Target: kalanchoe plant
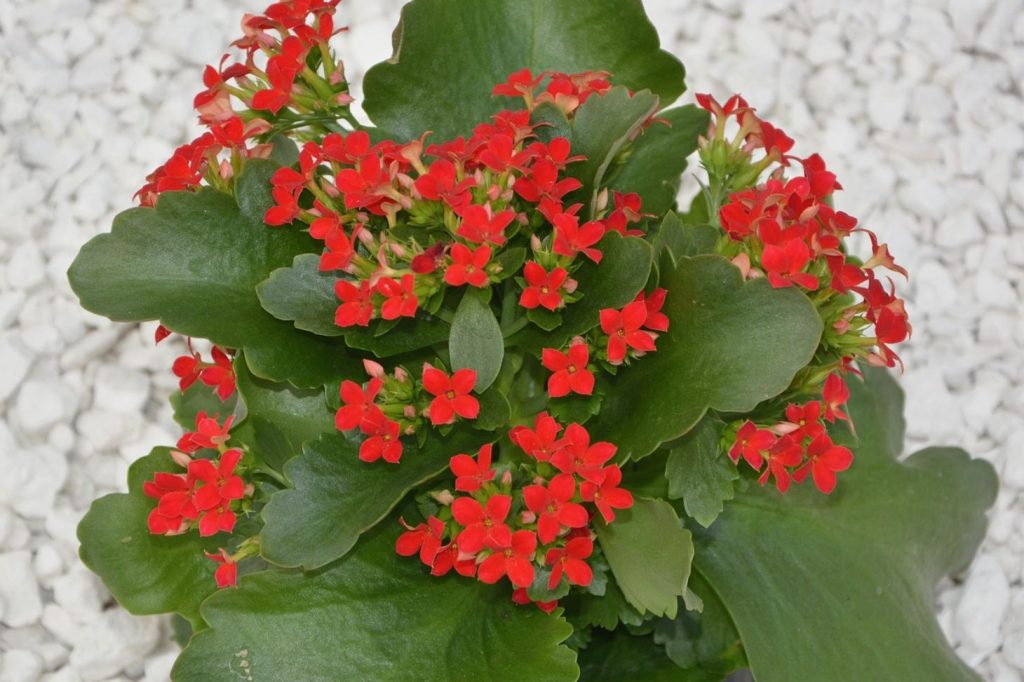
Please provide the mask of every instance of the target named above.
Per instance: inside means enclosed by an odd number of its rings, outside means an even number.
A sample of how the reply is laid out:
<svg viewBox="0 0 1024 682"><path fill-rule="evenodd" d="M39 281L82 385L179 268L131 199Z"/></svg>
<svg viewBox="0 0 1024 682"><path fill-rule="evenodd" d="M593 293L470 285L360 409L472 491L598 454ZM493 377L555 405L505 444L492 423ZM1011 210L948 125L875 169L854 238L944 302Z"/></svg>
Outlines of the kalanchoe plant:
<svg viewBox="0 0 1024 682"><path fill-rule="evenodd" d="M85 308L119 321L160 320L156 340L182 334L190 350L171 367L182 391L171 399L185 433L173 448L158 447L130 468L128 492L98 499L81 523L82 558L134 613L177 613L187 644L173 672L179 680L242 679L719 679L748 666L758 680L970 679L931 616L932 589L941 577L966 565L980 541L996 484L991 468L954 449L932 448L902 460L902 398L885 369L900 365L894 347L911 333L896 284L906 273L873 234L833 203L841 185L820 156L792 156L793 141L739 96L669 108L684 89L681 63L662 51L639 3L626 0L413 0L402 13L394 58L371 69L363 82L371 128L353 115L343 66L332 50L336 0L290 0L244 18L236 53L207 68L195 104L206 130L148 177L133 208L83 248L68 275ZM684 213L674 205L687 157L697 151L708 182ZM858 260L845 243L854 231L867 235L871 251ZM194 351L192 337L213 342L209 354Z"/></svg>

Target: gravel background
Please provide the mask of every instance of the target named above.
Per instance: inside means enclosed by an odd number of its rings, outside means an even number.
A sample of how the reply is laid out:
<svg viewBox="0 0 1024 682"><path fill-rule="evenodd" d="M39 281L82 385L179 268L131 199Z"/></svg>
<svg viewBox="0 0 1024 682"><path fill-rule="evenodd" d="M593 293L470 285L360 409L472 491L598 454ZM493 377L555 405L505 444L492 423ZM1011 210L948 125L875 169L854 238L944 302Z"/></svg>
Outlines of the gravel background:
<svg viewBox="0 0 1024 682"><path fill-rule="evenodd" d="M914 445L957 444L993 462L1004 479L983 552L965 576L944 586L937 598L942 626L961 655L988 680L1020 682L1024 673L1024 313L1024 101L1024 2L1020 0L762 0L650 1L646 4L665 44L687 63L690 91L740 92L798 141L797 153L821 151L846 187L838 203L876 231L913 275L906 292L915 336L904 348L909 430ZM175 385L168 368L179 348L151 345L153 326L117 326L79 310L63 273L83 241L108 227L114 213L128 206L144 175L193 131L190 105L205 63L215 61L237 32L241 12L263 9L257 1L113 0L0 0L0 413L0 682L165 679L174 656L162 618L134 618L116 607L100 583L77 562L75 525L93 497L122 487L129 461L176 437L165 399ZM353 28L336 42L353 78L388 54L399 2L350 0L341 15Z"/></svg>

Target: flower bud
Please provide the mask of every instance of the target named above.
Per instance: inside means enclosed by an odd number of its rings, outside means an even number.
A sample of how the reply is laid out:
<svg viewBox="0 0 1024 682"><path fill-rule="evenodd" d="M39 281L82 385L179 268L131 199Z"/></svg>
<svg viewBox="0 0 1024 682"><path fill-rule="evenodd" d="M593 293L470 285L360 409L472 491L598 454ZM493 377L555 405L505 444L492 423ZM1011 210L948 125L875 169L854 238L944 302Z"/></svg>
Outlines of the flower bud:
<svg viewBox="0 0 1024 682"><path fill-rule="evenodd" d="M171 450L170 455L173 461L178 465L186 469L188 465L193 459L187 454L177 450Z"/></svg>
<svg viewBox="0 0 1024 682"><path fill-rule="evenodd" d="M364 369L368 375L373 378L383 378L385 372L383 366L379 363L370 359L364 359L363 362Z"/></svg>

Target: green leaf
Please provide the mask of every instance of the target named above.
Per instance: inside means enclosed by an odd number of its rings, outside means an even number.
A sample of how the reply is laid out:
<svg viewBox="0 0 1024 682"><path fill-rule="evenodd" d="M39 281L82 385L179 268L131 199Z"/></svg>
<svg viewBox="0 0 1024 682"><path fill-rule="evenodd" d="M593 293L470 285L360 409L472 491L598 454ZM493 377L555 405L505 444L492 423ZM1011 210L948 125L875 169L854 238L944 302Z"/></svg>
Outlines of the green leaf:
<svg viewBox="0 0 1024 682"><path fill-rule="evenodd" d="M306 569L318 568L346 554L356 543L360 535L381 521L409 491L443 472L454 454L473 453L489 438L484 433L456 428L446 439L433 434L421 450L413 442L405 442L402 460L397 466L381 461L366 463L358 459L359 442L338 434L326 435L304 446L302 454L288 463L285 473L293 487L274 494L262 513L265 525L261 535L261 554L269 561L280 566L301 566Z"/></svg>
<svg viewBox="0 0 1024 682"><path fill-rule="evenodd" d="M577 291L582 294L582 299L567 306L562 312L562 324L551 332L527 328L510 339L510 343L530 352L537 353L543 348L560 348L574 336L585 333L599 324L599 310L606 308L620 308L631 302L646 284L651 270L652 250L648 243L636 237L623 237L617 233L611 232L604 236L598 247L603 253L603 260L597 265L587 260L573 276L579 283Z"/></svg>
<svg viewBox="0 0 1024 682"><path fill-rule="evenodd" d="M695 571L690 578L689 587L696 592L695 596L702 602L702 610L698 612L681 609L674 619L662 619L655 627L654 641L663 646L668 657L682 668L703 671L714 679L720 679L731 672L747 664L739 635L724 605L707 583Z"/></svg>
<svg viewBox="0 0 1024 682"><path fill-rule="evenodd" d="M642 681L647 682L704 682L709 679L689 676L688 672L680 669L666 655L664 649L655 644L651 636L634 636L620 628L614 632L595 631L588 646L579 653L579 662L581 671L580 682Z"/></svg>
<svg viewBox="0 0 1024 682"><path fill-rule="evenodd" d="M472 291L467 291L456 310L451 327L449 342L449 348L452 371L467 368L474 370L477 374L475 389L478 393L484 391L493 383L499 372L504 356L504 339L498 322L490 306L479 295Z"/></svg>
<svg viewBox="0 0 1024 682"><path fill-rule="evenodd" d="M979 679L952 651L934 617L934 592L939 579L966 566L985 535L985 510L994 502L998 481L990 465L954 448L929 448L902 460L896 459L902 447L901 401L894 381L882 370L868 370L866 387L850 380L852 396L849 407L860 437L851 469L841 475L837 490L825 497L805 483L783 496L755 485L739 493L709 530L699 535L695 566L724 601L741 635L753 673L759 682L806 680L900 680L905 682Z"/></svg>
<svg viewBox="0 0 1024 682"><path fill-rule="evenodd" d="M172 192L161 195L156 208L132 208L116 217L111 232L94 237L81 250L68 272L72 287L86 309L117 321L159 320L167 327L184 335L206 338L223 347L246 349L246 359L255 375L278 381L286 380L303 387L317 387L328 379L349 373L357 363L345 353L342 343L305 333L263 311L256 294L256 286L275 269L289 265L297 254L315 249L317 244L302 232L285 228L273 229L263 224L262 215L271 204L269 178L277 166L271 161L252 160L246 163L234 186L237 199L208 187L195 192Z"/></svg>
<svg viewBox="0 0 1024 682"><path fill-rule="evenodd" d="M744 282L738 269L718 255L682 259L674 271L663 272L660 284L669 290L664 310L670 320L670 330L657 339L657 351L640 359L612 380L600 414L589 422L595 438L618 444L620 457L637 459L648 455L662 443L678 438L697 424L708 408L724 412L745 412L786 389L796 372L811 361L822 331L822 321L808 298L794 288L773 289L765 278ZM637 410L637 405L648 405L651 409Z"/></svg>
<svg viewBox="0 0 1024 682"><path fill-rule="evenodd" d="M709 113L693 104L658 112L657 118L669 123L655 122L642 133L629 150L627 158L608 184L611 189L623 192L634 192L640 194L644 212L661 215L674 206L688 158L697 148L698 137L707 133L709 121Z"/></svg>
<svg viewBox="0 0 1024 682"><path fill-rule="evenodd" d="M584 203L586 216L593 219L597 214L599 192L606 174L617 155L646 120L658 109L658 98L648 91L638 92L631 96L625 87L615 87L605 94L591 97L577 109L571 128L570 144L573 154L584 155L585 159L567 166L567 175L578 178L584 186L572 195Z"/></svg>
<svg viewBox="0 0 1024 682"><path fill-rule="evenodd" d="M717 420L707 415L700 423L675 444L669 454L665 471L665 475L669 482L669 497L673 499L682 498L686 513L704 527L709 527L723 510L724 502L734 497L734 481L739 478L738 468L720 450L721 425Z"/></svg>
<svg viewBox="0 0 1024 682"><path fill-rule="evenodd" d="M128 474L129 492L110 494L95 501L78 526L81 559L85 565L98 575L119 603L136 615L176 612L189 619L195 628L200 626L199 604L217 588L213 577L216 564L204 556L204 551L214 552L226 542L224 534L203 539L195 532L174 536L154 535L148 532L147 519L156 502L143 494L143 483L159 471L179 471L169 455L170 448L156 448L132 465Z"/></svg>
<svg viewBox="0 0 1024 682"><path fill-rule="evenodd" d="M674 268L683 257L690 257L715 253L716 244L720 235L720 230L709 225L692 225L684 223L675 212L669 211L660 224L653 243L656 257L660 264L667 256L669 269Z"/></svg>
<svg viewBox="0 0 1024 682"><path fill-rule="evenodd" d="M595 526L598 539L617 583L627 601L641 611L648 611L655 615L676 616L678 598L684 594L693 556L693 547L690 532L684 529L674 509L664 500L636 498L631 509L618 511L614 523L608 524L598 521Z"/></svg>
<svg viewBox="0 0 1024 682"><path fill-rule="evenodd" d="M237 400L237 393L230 396L227 401L222 401L216 394L214 388L197 381L184 392L176 391L172 393L169 399L173 412L173 418L178 425L187 430L193 430L196 425L196 418L199 412L204 412L209 415L218 415L222 418L234 414L236 410Z"/></svg>
<svg viewBox="0 0 1024 682"><path fill-rule="evenodd" d="M277 319L292 322L297 329L324 336L341 336L345 331L334 324L334 316L338 303L334 289L337 278L334 274L319 271L319 255L311 253L297 255L290 266L274 270L269 277L256 287L259 300L264 309Z"/></svg>
<svg viewBox="0 0 1024 682"><path fill-rule="evenodd" d="M575 653L560 644L573 632L564 619L512 604L508 590L453 576L431 577L417 559L397 557L393 548L399 528L395 518L363 539L349 556L315 574L265 572L243 577L239 589L221 591L203 604L203 614L211 628L196 634L177 662L172 675L177 682L203 682L235 675L254 680L299 680L309 682L336 680L414 680L426 682L522 679L541 682L566 682L577 679Z"/></svg>
<svg viewBox="0 0 1024 682"><path fill-rule="evenodd" d="M243 416L232 430L232 437L249 446L257 457L275 470L280 471L286 462L301 451L303 443L335 431L333 415L327 406L324 391L297 389L284 383L269 382L253 376L243 361L236 359L235 366L238 390L244 409Z"/></svg>
<svg viewBox="0 0 1024 682"><path fill-rule="evenodd" d="M548 69L570 73L601 69L611 73L613 82L637 91L649 88L665 105L675 100L684 90L684 69L675 57L659 49L658 37L639 0L479 0L416 0L406 5L394 37L394 57L371 68L364 77L364 108L374 123L403 140L412 140L429 129L439 141L470 133L473 127L503 109L518 106L516 100L491 96L491 89L515 71L529 66L536 75ZM439 36L457 36L458 40L439 40Z"/></svg>
<svg viewBox="0 0 1024 682"><path fill-rule="evenodd" d="M399 321L380 321L373 323L367 328L351 328L345 331L345 341L352 348L371 352L379 358L386 358L416 351L435 345L447 342L450 335L450 325L437 318L418 318L412 319L407 318ZM379 334L380 325L392 325L385 334Z"/></svg>

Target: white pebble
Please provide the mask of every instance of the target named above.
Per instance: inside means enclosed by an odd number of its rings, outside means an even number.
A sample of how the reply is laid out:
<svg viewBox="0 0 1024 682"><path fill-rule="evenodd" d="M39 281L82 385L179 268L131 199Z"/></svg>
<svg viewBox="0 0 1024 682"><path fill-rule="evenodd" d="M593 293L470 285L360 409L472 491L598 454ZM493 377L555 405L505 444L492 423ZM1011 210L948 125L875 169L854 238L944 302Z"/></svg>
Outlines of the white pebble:
<svg viewBox="0 0 1024 682"><path fill-rule="evenodd" d="M0 599L4 604L3 623L11 627L23 627L37 622L42 614L42 605L38 585L32 567L32 557L30 551L21 551L0 553L0 576L4 576L0 583Z"/></svg>
<svg viewBox="0 0 1024 682"><path fill-rule="evenodd" d="M956 609L956 630L962 644L981 653L988 653L998 647L1000 628L1007 609L1010 594L1008 581L997 561L991 557L984 555L976 559L970 570L960 601Z"/></svg>

